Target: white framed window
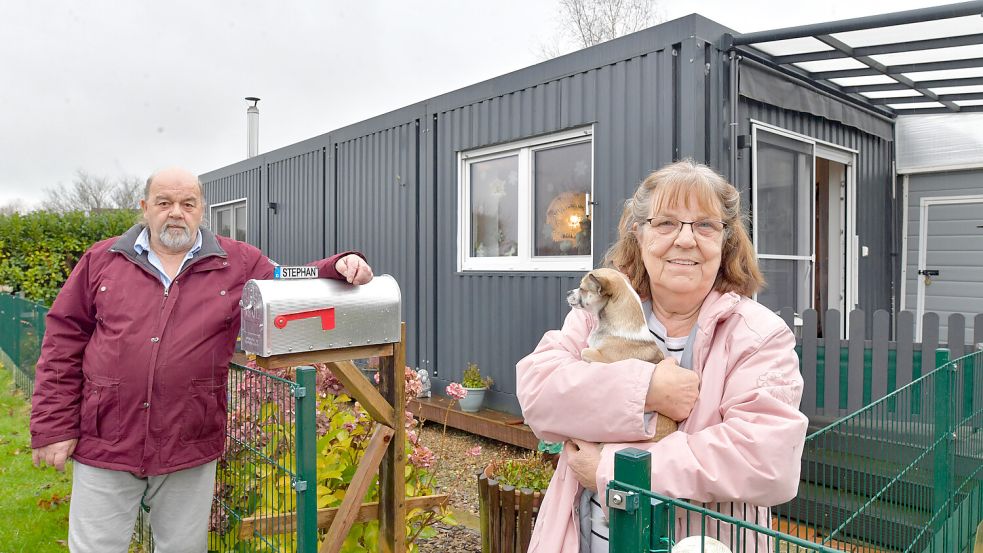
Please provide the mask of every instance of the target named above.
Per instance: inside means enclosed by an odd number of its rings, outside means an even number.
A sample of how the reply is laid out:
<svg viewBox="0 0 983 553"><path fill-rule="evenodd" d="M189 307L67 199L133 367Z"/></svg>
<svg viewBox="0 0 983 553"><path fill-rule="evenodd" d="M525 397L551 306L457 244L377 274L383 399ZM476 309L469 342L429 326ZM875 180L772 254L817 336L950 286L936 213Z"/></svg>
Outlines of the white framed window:
<svg viewBox="0 0 983 553"><path fill-rule="evenodd" d="M592 128L582 128L536 138L459 153L458 271L550 271L589 271L593 264L592 228L593 156Z"/></svg>
<svg viewBox="0 0 983 553"><path fill-rule="evenodd" d="M211 229L215 234L231 238L245 242L247 235L247 199L240 199L216 204L210 207L210 225Z"/></svg>

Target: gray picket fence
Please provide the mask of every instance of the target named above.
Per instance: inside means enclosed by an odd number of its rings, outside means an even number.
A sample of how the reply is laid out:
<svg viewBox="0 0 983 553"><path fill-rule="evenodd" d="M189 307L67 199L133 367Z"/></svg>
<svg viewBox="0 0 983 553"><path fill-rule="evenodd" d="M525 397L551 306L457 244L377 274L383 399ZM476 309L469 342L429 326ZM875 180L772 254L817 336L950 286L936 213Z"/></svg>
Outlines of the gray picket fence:
<svg viewBox="0 0 983 553"><path fill-rule="evenodd" d="M814 422L830 421L849 415L935 369L935 350L940 347L948 348L953 359L983 348L983 314L976 315L972 321L972 341L967 341L967 319L962 314L951 314L947 320L947 336L940 336L940 319L937 313L925 313L922 319L922 340L916 343L915 316L911 311L898 312L893 323L888 311L878 310L873 315L871 336L865 334L865 313L861 309L849 312L849 334L841 339L840 314L838 310L828 310L820 333L817 310L806 310L801 315L801 325L797 324L791 309L782 309L781 316L797 334L797 351L800 357L804 386L801 410ZM974 386L971 379L966 386ZM969 388L965 393L973 394Z"/></svg>

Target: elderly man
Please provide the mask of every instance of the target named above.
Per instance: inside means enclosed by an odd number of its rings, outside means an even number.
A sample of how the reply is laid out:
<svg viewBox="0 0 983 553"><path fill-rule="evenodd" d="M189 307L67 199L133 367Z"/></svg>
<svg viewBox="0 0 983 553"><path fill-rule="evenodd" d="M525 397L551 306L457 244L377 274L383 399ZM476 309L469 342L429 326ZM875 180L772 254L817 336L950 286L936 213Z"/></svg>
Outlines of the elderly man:
<svg viewBox="0 0 983 553"><path fill-rule="evenodd" d="M63 470L67 458L75 458L69 525L69 545L72 552L126 553L140 504L148 505L158 553L204 552L217 461L225 443L227 365L233 353L239 326L239 299L246 280L272 278L275 265L256 248L200 228L206 204L197 176L180 168L159 171L148 180L141 206L144 221L118 237L96 243L83 255L50 309L37 371L30 429L34 463ZM321 277L363 284L372 279L372 271L359 253L347 252L316 262Z"/></svg>

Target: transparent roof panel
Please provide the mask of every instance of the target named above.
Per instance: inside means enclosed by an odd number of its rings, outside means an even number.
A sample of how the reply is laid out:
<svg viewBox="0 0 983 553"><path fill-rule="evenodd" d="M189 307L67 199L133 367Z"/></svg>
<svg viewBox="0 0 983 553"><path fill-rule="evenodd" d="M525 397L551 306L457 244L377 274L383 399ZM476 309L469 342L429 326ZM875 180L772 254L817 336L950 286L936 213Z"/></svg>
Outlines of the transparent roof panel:
<svg viewBox="0 0 983 553"><path fill-rule="evenodd" d="M832 35L847 44L854 47L938 38L942 38L959 35L972 34L983 32L983 17L973 16L923 22L840 33Z"/></svg>
<svg viewBox="0 0 983 553"><path fill-rule="evenodd" d="M916 81L954 79L973 77L983 77L983 67L975 67L973 68L940 70L936 71L929 71L909 73L903 74Z"/></svg>
<svg viewBox="0 0 983 553"><path fill-rule="evenodd" d="M930 88L931 91L937 94L952 94L975 93L979 93L983 92L983 85L967 85L965 86L956 86L948 87Z"/></svg>
<svg viewBox="0 0 983 553"><path fill-rule="evenodd" d="M853 58L844 58L840 59L825 60L806 62L801 62L792 64L810 72L816 72L836 70L852 69L867 68L867 65Z"/></svg>
<svg viewBox="0 0 983 553"><path fill-rule="evenodd" d="M897 109L910 109L933 108L942 108L946 106L938 102L918 102L916 103L888 104L890 108Z"/></svg>
<svg viewBox="0 0 983 553"><path fill-rule="evenodd" d="M781 40L755 44L754 47L772 56L777 56L807 52L825 51L831 49L829 46L812 37L805 37L803 38Z"/></svg>
<svg viewBox="0 0 983 553"><path fill-rule="evenodd" d="M877 98L891 98L904 97L921 96L921 93L912 89L903 89L905 90L883 91L874 91L861 93L862 95L872 99Z"/></svg>
<svg viewBox="0 0 983 553"><path fill-rule="evenodd" d="M979 100L965 100L955 101L954 103L960 106L979 106L983 105L983 99Z"/></svg>
<svg viewBox="0 0 983 553"><path fill-rule="evenodd" d="M878 84L896 83L897 81L886 75L869 75L871 76L848 77L830 79L830 81L841 86L854 86Z"/></svg>
<svg viewBox="0 0 983 553"><path fill-rule="evenodd" d="M977 58L983 58L983 45L969 45L956 47L876 55L870 57L885 65L893 65L942 61Z"/></svg>

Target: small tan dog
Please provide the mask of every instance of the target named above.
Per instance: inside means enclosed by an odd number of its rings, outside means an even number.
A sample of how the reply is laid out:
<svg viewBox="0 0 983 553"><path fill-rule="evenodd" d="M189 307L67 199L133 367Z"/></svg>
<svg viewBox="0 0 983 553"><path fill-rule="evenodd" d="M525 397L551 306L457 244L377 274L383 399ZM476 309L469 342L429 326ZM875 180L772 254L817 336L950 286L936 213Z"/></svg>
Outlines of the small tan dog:
<svg viewBox="0 0 983 553"><path fill-rule="evenodd" d="M598 325L588 337L588 347L580 352L584 361L609 363L631 358L658 364L665 357L654 336L649 331L641 300L624 275L611 268L600 268L589 272L583 277L579 288L568 292L567 300L571 307L586 310L597 317ZM677 429L676 422L660 414L656 414L656 432L651 441L657 441Z"/></svg>

